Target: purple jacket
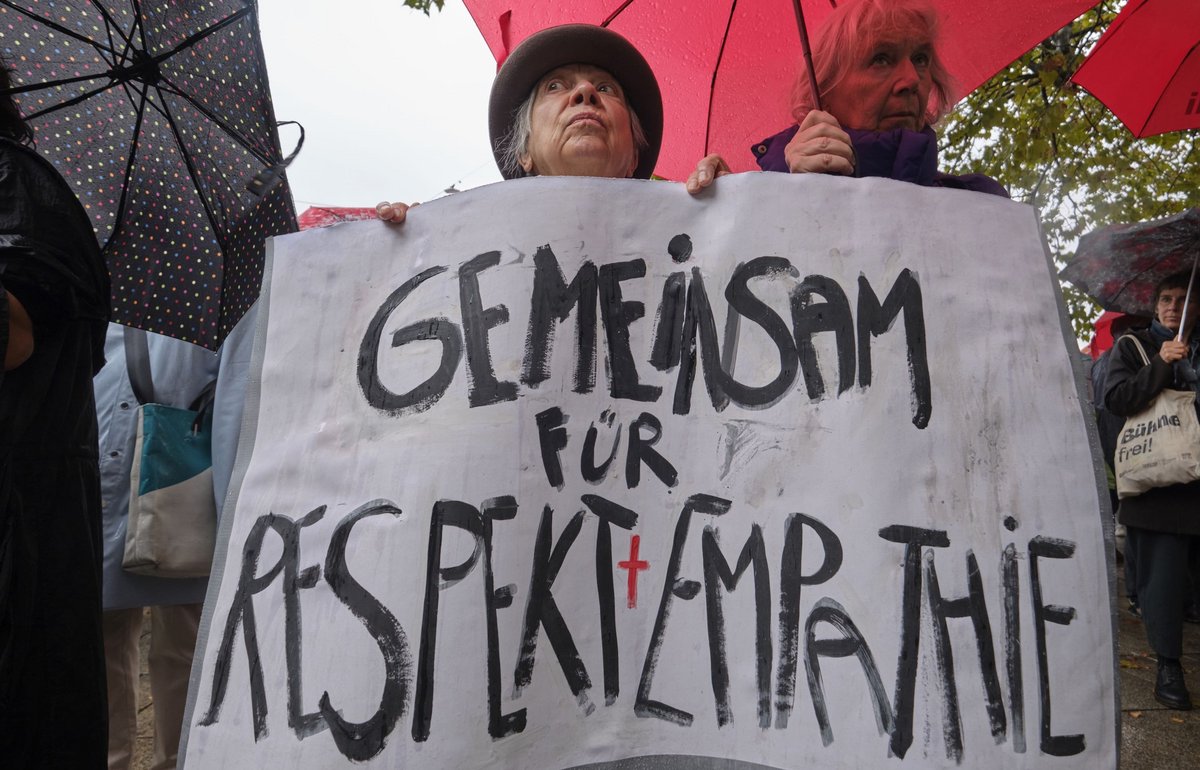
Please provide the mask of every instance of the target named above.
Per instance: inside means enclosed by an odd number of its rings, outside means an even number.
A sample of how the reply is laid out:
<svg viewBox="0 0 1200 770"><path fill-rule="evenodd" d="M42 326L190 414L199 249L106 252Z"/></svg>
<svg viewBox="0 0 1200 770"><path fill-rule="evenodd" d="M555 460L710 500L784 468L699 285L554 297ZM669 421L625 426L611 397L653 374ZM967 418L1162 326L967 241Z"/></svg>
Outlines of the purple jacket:
<svg viewBox="0 0 1200 770"><path fill-rule="evenodd" d="M851 138L857 162L855 172L855 177L884 177L926 186L968 190L1009 197L1006 189L995 180L982 174L950 175L937 171L938 152L936 134L930 127L919 132L905 129L876 132L853 129L846 130ZM761 169L767 171L788 172L788 167L784 154L785 147L798 131L799 125L792 125L751 148Z"/></svg>

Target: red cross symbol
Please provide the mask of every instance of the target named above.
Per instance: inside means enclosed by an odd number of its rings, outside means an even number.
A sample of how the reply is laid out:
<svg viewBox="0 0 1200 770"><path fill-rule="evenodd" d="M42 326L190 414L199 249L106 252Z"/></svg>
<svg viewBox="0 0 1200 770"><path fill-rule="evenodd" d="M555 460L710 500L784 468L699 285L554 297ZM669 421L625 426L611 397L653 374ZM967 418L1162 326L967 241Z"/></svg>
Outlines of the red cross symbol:
<svg viewBox="0 0 1200 770"><path fill-rule="evenodd" d="M618 567L628 570L628 608L635 608L637 601L637 585L638 571L650 568L649 562L638 559L640 540L640 535L632 535L630 545L630 555L628 560L618 562Z"/></svg>

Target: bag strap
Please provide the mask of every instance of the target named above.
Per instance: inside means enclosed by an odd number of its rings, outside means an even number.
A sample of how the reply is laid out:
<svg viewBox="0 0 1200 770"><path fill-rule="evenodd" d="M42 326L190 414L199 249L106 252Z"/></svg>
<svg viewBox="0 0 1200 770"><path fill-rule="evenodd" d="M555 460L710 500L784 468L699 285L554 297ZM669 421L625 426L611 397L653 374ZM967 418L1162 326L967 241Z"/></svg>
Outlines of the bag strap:
<svg viewBox="0 0 1200 770"><path fill-rule="evenodd" d="M218 381L214 379L205 386L188 407L190 411L196 412L196 416L193 422L192 429L193 434L198 433L202 428L206 419L212 411L215 399L215 389Z"/></svg>
<svg viewBox="0 0 1200 770"><path fill-rule="evenodd" d="M1145 366L1150 366L1150 360L1142 344L1138 338L1131 334L1126 334L1120 338L1123 339L1131 339L1143 360Z"/></svg>
<svg viewBox="0 0 1200 770"><path fill-rule="evenodd" d="M148 339L145 331L131 327L125 326L123 330L126 364L128 376L135 397L140 404L154 403L154 394L148 347Z"/></svg>

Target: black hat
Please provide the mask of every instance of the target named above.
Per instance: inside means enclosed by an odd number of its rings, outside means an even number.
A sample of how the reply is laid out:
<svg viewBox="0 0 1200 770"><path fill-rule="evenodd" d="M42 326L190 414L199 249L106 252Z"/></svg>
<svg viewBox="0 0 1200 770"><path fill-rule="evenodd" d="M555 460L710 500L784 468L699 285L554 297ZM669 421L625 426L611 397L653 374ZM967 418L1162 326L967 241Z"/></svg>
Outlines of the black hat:
<svg viewBox="0 0 1200 770"><path fill-rule="evenodd" d="M525 39L507 58L496 75L491 91L489 106L489 131L495 160L502 166L502 144L511 132L518 110L542 77L555 68L570 64L580 63L602 68L614 76L623 90L627 103L638 117L649 144L647 148L639 151L639 162L632 176L638 178L649 178L655 166L661 145L663 118L661 95L652 69L637 49L622 36L603 27L587 24L567 24L542 30ZM506 178L520 178L526 174L520 169L511 174L501 167Z"/></svg>

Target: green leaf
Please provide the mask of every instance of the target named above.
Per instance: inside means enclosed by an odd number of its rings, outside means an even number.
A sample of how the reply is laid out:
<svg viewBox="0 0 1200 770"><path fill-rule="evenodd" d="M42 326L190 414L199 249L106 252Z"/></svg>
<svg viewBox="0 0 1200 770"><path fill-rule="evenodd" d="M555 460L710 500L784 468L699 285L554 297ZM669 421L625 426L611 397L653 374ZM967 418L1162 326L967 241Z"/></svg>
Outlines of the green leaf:
<svg viewBox="0 0 1200 770"><path fill-rule="evenodd" d="M418 10L430 16L430 10L434 7L439 11L443 10L444 0L403 0L404 5L415 10Z"/></svg>
<svg viewBox="0 0 1200 770"><path fill-rule="evenodd" d="M1119 10L1120 0L1105 0L1069 27L1033 50L964 99L939 127L944 170L953 173L985 172L1007 186L1014 199L1037 207L1051 253L1060 268L1073 256L1080 236L1104 225L1158 218L1200 205L1200 131L1179 132L1138 140L1099 102L1083 90L1067 82ZM1077 337L1084 343L1092 337L1091 323L1102 309L1071 285L1063 285L1063 299Z"/></svg>

